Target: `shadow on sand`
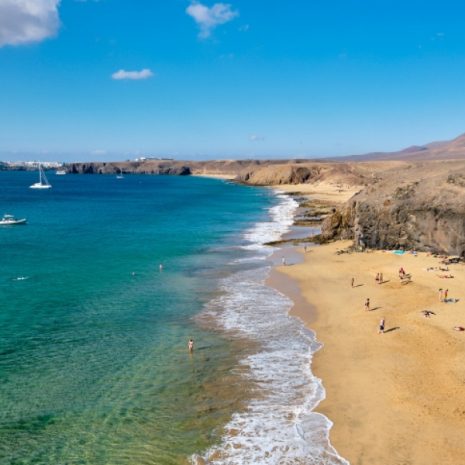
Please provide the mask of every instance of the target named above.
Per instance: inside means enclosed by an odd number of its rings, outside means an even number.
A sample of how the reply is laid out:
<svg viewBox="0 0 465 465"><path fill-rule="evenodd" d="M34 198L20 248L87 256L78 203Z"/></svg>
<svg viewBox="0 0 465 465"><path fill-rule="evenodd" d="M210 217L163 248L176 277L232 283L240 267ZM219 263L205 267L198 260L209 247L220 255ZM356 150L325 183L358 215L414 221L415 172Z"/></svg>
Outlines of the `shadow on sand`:
<svg viewBox="0 0 465 465"><path fill-rule="evenodd" d="M400 329L400 327L394 327L390 328L384 331L384 333L387 333L395 331Z"/></svg>

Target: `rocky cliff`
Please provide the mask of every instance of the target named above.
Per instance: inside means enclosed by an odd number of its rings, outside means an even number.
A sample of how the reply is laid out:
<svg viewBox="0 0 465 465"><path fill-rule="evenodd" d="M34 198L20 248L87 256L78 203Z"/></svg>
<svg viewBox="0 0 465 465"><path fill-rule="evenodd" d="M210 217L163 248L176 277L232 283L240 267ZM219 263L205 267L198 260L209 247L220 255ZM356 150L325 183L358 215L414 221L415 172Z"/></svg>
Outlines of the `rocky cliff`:
<svg viewBox="0 0 465 465"><path fill-rule="evenodd" d="M424 163L418 166L413 165L401 172L386 173L385 178L368 185L360 192L354 196L341 208L325 220L322 226L323 239L348 238L354 239L355 243L373 248L399 248L423 250L458 255L465 255L465 165L462 161L456 163Z"/></svg>
<svg viewBox="0 0 465 465"><path fill-rule="evenodd" d="M289 163L300 163L296 160L246 160L190 161L162 160L145 160L143 161L105 162L94 162L72 163L64 165L67 172L73 174L114 174L123 171L123 173L132 174L185 175L195 174L222 175L238 176L244 170L251 170L272 165L279 165Z"/></svg>
<svg viewBox="0 0 465 465"><path fill-rule="evenodd" d="M115 174L121 171L124 173L145 174L150 174L187 175L191 175L191 168L183 162L169 161L160 161L141 162L99 162L75 163L65 164L66 171L71 174Z"/></svg>

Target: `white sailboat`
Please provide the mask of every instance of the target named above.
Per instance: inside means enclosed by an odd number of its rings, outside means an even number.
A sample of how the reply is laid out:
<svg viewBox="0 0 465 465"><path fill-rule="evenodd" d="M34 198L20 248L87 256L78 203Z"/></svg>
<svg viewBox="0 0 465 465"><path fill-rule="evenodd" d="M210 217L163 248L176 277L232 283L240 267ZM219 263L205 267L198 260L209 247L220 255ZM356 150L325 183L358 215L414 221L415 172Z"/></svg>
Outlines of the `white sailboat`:
<svg viewBox="0 0 465 465"><path fill-rule="evenodd" d="M48 189L52 187L53 186L49 183L41 165L39 163L39 182L35 183L30 186L29 187L33 189Z"/></svg>

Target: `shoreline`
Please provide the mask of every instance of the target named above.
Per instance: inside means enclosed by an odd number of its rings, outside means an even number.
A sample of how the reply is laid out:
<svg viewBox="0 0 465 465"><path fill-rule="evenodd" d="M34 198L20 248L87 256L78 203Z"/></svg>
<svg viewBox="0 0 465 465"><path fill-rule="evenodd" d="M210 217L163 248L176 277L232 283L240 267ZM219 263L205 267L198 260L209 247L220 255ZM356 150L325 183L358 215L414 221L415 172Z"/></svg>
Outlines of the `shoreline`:
<svg viewBox="0 0 465 465"><path fill-rule="evenodd" d="M286 282L287 291L292 293L293 301L277 286L272 285L277 275L274 267L281 259L282 249L265 246L269 241L290 233L298 206L297 201L275 189L277 203L268 209L270 219L263 219L244 232L245 263L251 263L243 268L239 265L238 269L221 281L222 292L212 307L212 315L219 324L218 330L229 332L233 338L249 338L256 343L256 349L240 361L239 366L245 368L243 382L251 387L251 397L244 407L235 412L223 429L220 441L209 449L193 457L194 464L218 463L253 463L264 465L285 460L290 463L325 463L333 465L348 465L346 461L338 455L327 439L332 422L314 408L324 399L324 390L319 379L312 373L309 361L321 345L315 340L314 332L307 330L301 320L289 317L289 312L298 298L299 290L294 280L290 279ZM300 262L300 254L293 248L285 248L289 263ZM301 299L302 309L307 307L306 301Z"/></svg>
<svg viewBox="0 0 465 465"><path fill-rule="evenodd" d="M318 336L315 326L318 319L318 309L304 294L301 283L296 277L286 273L287 269L297 266L304 266L307 256L319 245L313 244L308 240L308 234L302 234L302 231L306 230L315 234L314 228L306 226L298 226L294 225L287 232L282 235L281 239L298 239L302 244L310 242L310 246L306 251L300 246L285 244L276 247L270 258L274 262L264 284L276 290L288 298L292 304L288 311L288 316L297 321L314 334L315 342L319 347L316 351L312 351L308 361L310 371L320 385L323 393L322 398L318 400L309 412L322 416L327 424L326 438L328 450L330 451L330 463L349 465L347 459L338 449L332 440L331 433L334 426L334 421L327 412L323 411L320 406L327 398L325 382L315 369L315 360L324 347L324 343ZM328 185L324 184L320 189L308 189L306 185L274 186L273 190L287 195L291 198L299 196L312 200L326 202L332 204L339 204L345 202L355 193L355 189L336 192L332 185L328 190ZM299 214L300 204L294 214L294 221ZM285 258L287 265L283 266L281 259Z"/></svg>
<svg viewBox="0 0 465 465"><path fill-rule="evenodd" d="M336 251L350 245L345 241L311 248L309 253L303 255L303 262L287 266L277 266L274 271L295 282L289 297L293 296L298 288L305 303L296 303L290 314L299 318L315 333L323 346L312 358L312 371L322 381L327 397L315 408L333 423L330 433L330 441L340 455L355 465L386 465L390 463L408 463L414 465L462 465L465 452L465 396L463 392L464 368L460 361L465 351L465 337L451 328L465 323L465 305L461 300L452 304L438 303L437 288L450 286L454 298L461 299L460 290L465 284L465 265L449 266L455 279L439 279L437 271L425 271L429 267L438 267L439 259L424 254L399 256L383 251L336 255ZM410 284L402 285L396 274L399 266L404 266L414 277ZM386 334L377 335L377 325L382 317L386 318ZM373 311L365 312L363 307L366 296L372 299ZM382 271L386 282L379 286L374 279L377 271ZM420 312L428 308L436 313L430 318L424 318ZM351 289L350 280L355 271L357 287ZM413 434L419 435L417 440L409 441ZM285 285L277 288L286 293Z"/></svg>
<svg viewBox="0 0 465 465"><path fill-rule="evenodd" d="M226 180L231 181L235 179L236 177L235 175L221 174L201 173L194 173L189 176L194 177L199 177L215 179L222 180Z"/></svg>

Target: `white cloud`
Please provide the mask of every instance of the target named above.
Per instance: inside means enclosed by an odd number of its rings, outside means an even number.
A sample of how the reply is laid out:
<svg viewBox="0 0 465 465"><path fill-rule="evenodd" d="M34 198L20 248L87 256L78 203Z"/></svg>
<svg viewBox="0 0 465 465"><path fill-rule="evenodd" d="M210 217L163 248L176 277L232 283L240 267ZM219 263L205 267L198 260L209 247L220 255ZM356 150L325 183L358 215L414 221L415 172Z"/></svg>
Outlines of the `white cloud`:
<svg viewBox="0 0 465 465"><path fill-rule="evenodd" d="M193 2L186 8L186 13L193 18L198 25L200 29L199 37L204 38L208 38L211 34L212 30L219 25L224 24L236 18L239 14L238 12L233 10L230 4L219 3L215 3L212 7L208 7L198 2Z"/></svg>
<svg viewBox="0 0 465 465"><path fill-rule="evenodd" d="M249 136L249 140L253 142L263 141L265 139L264 136L259 135L255 134L250 134Z"/></svg>
<svg viewBox="0 0 465 465"><path fill-rule="evenodd" d="M121 69L111 75L112 79L117 80L140 80L147 79L155 75L150 69L143 69L139 71L128 71Z"/></svg>
<svg viewBox="0 0 465 465"><path fill-rule="evenodd" d="M58 7L61 0L0 0L0 47L7 45L17 45L41 41L56 34L60 24L58 12Z"/></svg>

